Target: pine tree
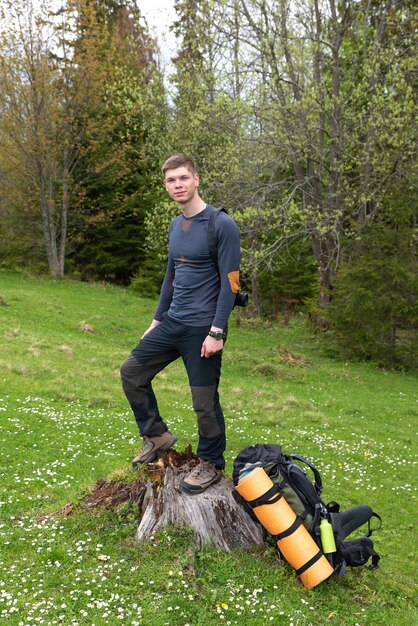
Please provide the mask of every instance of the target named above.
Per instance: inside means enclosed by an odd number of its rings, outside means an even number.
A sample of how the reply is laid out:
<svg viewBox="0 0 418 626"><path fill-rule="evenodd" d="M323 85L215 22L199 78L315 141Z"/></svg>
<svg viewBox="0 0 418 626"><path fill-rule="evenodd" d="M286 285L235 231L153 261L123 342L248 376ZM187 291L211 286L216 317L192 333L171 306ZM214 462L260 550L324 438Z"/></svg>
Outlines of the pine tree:
<svg viewBox="0 0 418 626"><path fill-rule="evenodd" d="M82 277L95 277L127 284L145 258L144 241L145 237L144 220L147 211L154 201L157 162L154 158L158 143L158 120L164 113L164 91L157 64L155 43L142 26L138 9L129 3L98 3L97 8L86 6L86 12L79 14L79 37L75 45L75 56L82 71L93 77L94 84L81 112L80 122L86 129L85 141L80 148L80 160L77 172L79 187L79 207L76 220L71 225L71 265Z"/></svg>

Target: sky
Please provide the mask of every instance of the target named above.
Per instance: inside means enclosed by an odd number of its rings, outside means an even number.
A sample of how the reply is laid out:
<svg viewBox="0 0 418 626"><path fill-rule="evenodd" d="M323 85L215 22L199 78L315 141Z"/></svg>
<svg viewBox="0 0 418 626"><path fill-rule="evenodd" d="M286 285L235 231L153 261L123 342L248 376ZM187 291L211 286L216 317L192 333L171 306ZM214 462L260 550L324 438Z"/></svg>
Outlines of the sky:
<svg viewBox="0 0 418 626"><path fill-rule="evenodd" d="M172 33L169 32L169 26L174 20L176 16L174 8L174 0L136 0L136 4L146 19L150 30L158 39L163 58L168 60L173 55L175 48L175 39Z"/></svg>
<svg viewBox="0 0 418 626"><path fill-rule="evenodd" d="M150 33L157 38L161 54L160 59L167 70L171 65L171 58L175 57L176 47L176 40L173 34L169 32L169 28L177 16L174 7L175 0L134 0L141 13L146 19ZM62 5L63 0L50 0L53 7L58 8ZM32 0L36 8L38 0Z"/></svg>
<svg viewBox="0 0 418 626"><path fill-rule="evenodd" d="M156 36L159 42L163 59L169 60L174 53L176 46L175 37L169 31L169 26L174 20L176 16L174 5L175 0L135 0L136 4L146 19L151 33ZM56 7L61 6L63 0L53 0L53 3ZM33 0L35 7L38 0Z"/></svg>

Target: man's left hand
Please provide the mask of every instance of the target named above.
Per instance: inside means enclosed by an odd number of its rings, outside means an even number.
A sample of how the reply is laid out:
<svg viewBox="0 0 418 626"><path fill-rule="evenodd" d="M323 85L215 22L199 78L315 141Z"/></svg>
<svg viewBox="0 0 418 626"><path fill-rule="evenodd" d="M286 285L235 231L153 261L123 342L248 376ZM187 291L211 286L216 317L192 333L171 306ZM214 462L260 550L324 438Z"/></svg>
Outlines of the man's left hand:
<svg viewBox="0 0 418 626"><path fill-rule="evenodd" d="M214 354L222 350L224 345L224 341L222 339L218 340L213 338L208 335L205 339L202 345L201 350L201 357L209 358Z"/></svg>

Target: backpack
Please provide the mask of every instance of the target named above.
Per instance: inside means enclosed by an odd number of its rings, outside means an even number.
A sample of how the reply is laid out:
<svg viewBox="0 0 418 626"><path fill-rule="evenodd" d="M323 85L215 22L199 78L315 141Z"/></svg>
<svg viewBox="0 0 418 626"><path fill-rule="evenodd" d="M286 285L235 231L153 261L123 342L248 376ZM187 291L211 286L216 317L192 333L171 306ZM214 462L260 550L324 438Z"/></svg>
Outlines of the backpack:
<svg viewBox="0 0 418 626"><path fill-rule="evenodd" d="M223 208L217 208L210 206L211 210L208 223L208 232L207 230L209 253L219 274L218 261L218 255L216 238L215 233L215 221L220 212L224 212L227 213L227 210ZM248 294L239 290L236 295L234 306L245 307L248 305Z"/></svg>
<svg viewBox="0 0 418 626"><path fill-rule="evenodd" d="M218 267L218 261L217 246L215 234L215 221L220 212L224 212L227 213L227 210L223 208L216 208L211 206L211 213L209 217L207 234L208 236L208 242L209 252L212 259L217 269Z"/></svg>
<svg viewBox="0 0 418 626"><path fill-rule="evenodd" d="M330 560L336 574L342 575L348 566L360 566L366 564L371 556L372 561L369 570L377 569L380 558L375 551L370 536L376 528L372 529L370 521L374 516L381 522L381 518L367 505L362 505L340 512L340 505L333 500L327 504L321 499L323 485L319 471L308 459L298 454L284 454L278 444L258 444L242 450L234 460L233 479L234 485L237 485L242 475L258 467L262 467L295 513L321 549L320 524L321 520L326 519L331 523L337 551L327 555ZM366 522L368 526L368 533L363 537L346 541L347 536ZM250 504L237 494L242 504L249 514L257 521ZM301 467L300 463L306 465L312 473L313 481L308 475L307 471ZM266 496L266 502L271 498L271 494ZM257 505L264 504L258 499Z"/></svg>

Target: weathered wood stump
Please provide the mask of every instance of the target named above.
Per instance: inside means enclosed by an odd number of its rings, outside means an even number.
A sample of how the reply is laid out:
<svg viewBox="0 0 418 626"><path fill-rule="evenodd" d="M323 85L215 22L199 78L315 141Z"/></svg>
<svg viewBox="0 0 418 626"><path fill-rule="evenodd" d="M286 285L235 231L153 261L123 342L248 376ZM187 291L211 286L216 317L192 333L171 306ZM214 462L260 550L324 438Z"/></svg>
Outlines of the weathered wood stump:
<svg viewBox="0 0 418 626"><path fill-rule="evenodd" d="M77 509L90 510L98 507L108 509L119 509L126 506L138 505L139 511L139 524L137 535L139 540L147 539L160 529L170 526L186 526L193 530L195 538L195 545L198 549L207 543L228 551L235 548L246 549L263 543L265 535L261 525L253 521L241 504L242 499L235 490L231 479L223 477L220 482L199 495L187 495L180 491L179 485L184 476L199 462L189 446L182 453L172 450L160 453L155 463L145 466L139 471L135 481L129 481L100 478L78 504L69 503L52 515L72 515Z"/></svg>
<svg viewBox="0 0 418 626"><path fill-rule="evenodd" d="M191 451L190 445L182 454L172 450L160 454L156 463L148 468L148 478L141 508L141 519L137 533L138 540L143 540L148 538L159 529L174 525L183 525L193 529L197 548L208 543L228 551L235 548L247 548L263 543L264 537L262 527L252 520L239 501L240 497L235 491L231 478L223 477L220 482L210 487L202 494L188 495L180 491L179 485L184 476L198 463L198 459Z"/></svg>

